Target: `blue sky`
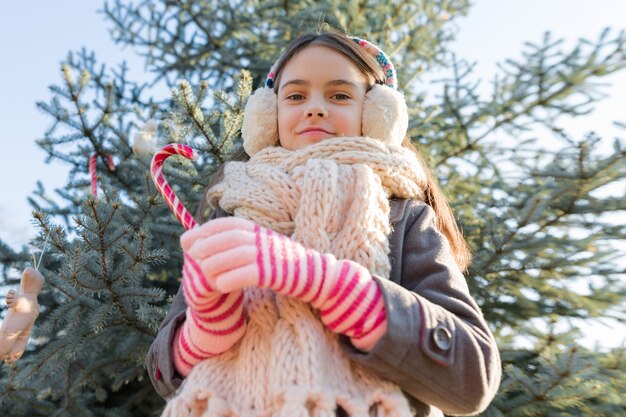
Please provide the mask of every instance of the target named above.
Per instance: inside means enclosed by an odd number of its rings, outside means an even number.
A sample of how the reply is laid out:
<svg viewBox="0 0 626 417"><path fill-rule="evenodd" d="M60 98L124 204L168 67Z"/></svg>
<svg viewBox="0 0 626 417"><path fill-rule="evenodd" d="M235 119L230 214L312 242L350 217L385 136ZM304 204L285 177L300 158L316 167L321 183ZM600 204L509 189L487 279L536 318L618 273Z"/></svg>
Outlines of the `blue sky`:
<svg viewBox="0 0 626 417"><path fill-rule="evenodd" d="M143 76L143 62L129 49L122 50L111 41L102 14L97 13L103 2L74 0L44 1L6 1L0 15L0 78L2 85L0 92L0 143L4 151L0 155L0 187L2 194L0 201L0 239L14 246L25 244L34 233L30 220L30 208L25 198L35 187L36 180L42 180L49 191L65 185L67 168L59 163L44 164L45 155L34 143L51 124L50 118L36 109L35 102L48 100L50 96L47 86L60 83L60 63L68 53L84 47L95 52L98 60L112 66L126 59L130 65L132 77L141 81ZM459 57L478 62L474 71L486 86L497 69L496 64L508 58L518 58L525 41L540 42L545 30L549 30L557 37L563 37L570 46L580 37L596 39L605 26L613 27L616 33L621 29L626 29L626 0L475 0L469 16L459 21L459 36L453 47ZM566 126L579 136L592 129L606 138L626 137L626 131L615 128L611 123L616 120L626 121L626 70L605 80L612 85L604 90L612 96L602 102L591 116L571 121ZM593 339L602 341L602 334Z"/></svg>
<svg viewBox="0 0 626 417"><path fill-rule="evenodd" d="M4 151L0 155L0 188L3 196L0 202L0 238L14 246L24 244L35 233L30 221L30 207L25 199L34 188L37 180L42 180L49 191L65 185L67 167L58 163L44 164L45 153L38 148L35 143L51 125L51 118L35 108L35 101L48 101L51 96L47 86L61 83L60 62L66 58L68 52L85 48L95 51L100 62L114 64L128 59L140 77L143 62L128 49L123 51L111 41L102 15L96 12L101 2L72 0L48 1L37 1L5 2L0 15L0 54L2 61L0 68L0 79L3 85L0 94L0 143Z"/></svg>

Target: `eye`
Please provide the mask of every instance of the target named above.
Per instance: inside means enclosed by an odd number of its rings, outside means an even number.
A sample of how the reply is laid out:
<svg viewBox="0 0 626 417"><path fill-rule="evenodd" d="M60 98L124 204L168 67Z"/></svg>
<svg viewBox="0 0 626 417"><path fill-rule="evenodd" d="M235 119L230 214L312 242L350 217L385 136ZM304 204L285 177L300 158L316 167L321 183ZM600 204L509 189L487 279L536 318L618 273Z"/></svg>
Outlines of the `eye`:
<svg viewBox="0 0 626 417"><path fill-rule="evenodd" d="M301 94L296 93L286 96L286 100L292 101L296 101L304 99L304 96Z"/></svg>
<svg viewBox="0 0 626 417"><path fill-rule="evenodd" d="M336 93L332 95L331 98L342 101L351 99L352 98L348 95L344 93Z"/></svg>

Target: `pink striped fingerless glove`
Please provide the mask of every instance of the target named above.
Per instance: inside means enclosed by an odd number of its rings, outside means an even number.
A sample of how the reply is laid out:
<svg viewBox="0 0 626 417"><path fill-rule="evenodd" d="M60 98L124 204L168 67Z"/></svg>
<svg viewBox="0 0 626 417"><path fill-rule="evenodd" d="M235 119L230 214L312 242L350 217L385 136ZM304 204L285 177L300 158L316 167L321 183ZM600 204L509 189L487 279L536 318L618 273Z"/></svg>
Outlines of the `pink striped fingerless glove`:
<svg viewBox="0 0 626 417"><path fill-rule="evenodd" d="M370 351L376 343L384 334L387 328L386 312L382 292L367 269L356 262L349 260L339 260L322 279L321 287L327 286L331 289L326 297L321 297L311 302L313 306L319 309L321 321L333 332L343 334L349 337L353 345L363 351Z"/></svg>
<svg viewBox="0 0 626 417"><path fill-rule="evenodd" d="M174 338L173 355L175 367L181 375L186 376L196 364L207 358L221 353L227 350L243 336L246 325L243 306L243 292L239 290L227 293L216 292L203 274L195 260L184 252L184 258L182 283L184 296L187 306L186 319L182 326L178 329Z"/></svg>
<svg viewBox="0 0 626 417"><path fill-rule="evenodd" d="M212 276L215 287L222 292L228 292L251 286L271 289L280 294L293 297L309 303L319 311L321 320L331 331L348 336L355 347L368 352L385 332L387 327L386 314L381 290L366 268L351 260L338 260L331 254L323 254L307 248L285 236L246 220L232 217L219 219L208 222L203 230L193 233L201 233L205 238L201 243L191 248L189 253L196 258L204 259L200 264L202 271ZM214 254L205 257L206 248L212 248ZM219 254L215 249L220 248Z"/></svg>

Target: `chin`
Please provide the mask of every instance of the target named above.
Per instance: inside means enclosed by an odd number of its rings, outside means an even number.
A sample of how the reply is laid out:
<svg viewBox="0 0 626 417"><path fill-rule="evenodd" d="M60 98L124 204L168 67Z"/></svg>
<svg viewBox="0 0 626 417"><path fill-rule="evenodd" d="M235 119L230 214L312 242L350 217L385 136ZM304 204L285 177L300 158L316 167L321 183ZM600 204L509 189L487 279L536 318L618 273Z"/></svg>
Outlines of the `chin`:
<svg viewBox="0 0 626 417"><path fill-rule="evenodd" d="M316 144L324 140L339 137L336 135L329 134L329 135L322 137L296 138L298 139L289 141L291 143L285 144L281 143L281 147L292 150L298 150L310 145Z"/></svg>
<svg viewBox="0 0 626 417"><path fill-rule="evenodd" d="M307 144L310 145L319 143L325 140L330 139L337 137L338 136L330 135L329 136L320 138L316 138L309 141L308 142Z"/></svg>

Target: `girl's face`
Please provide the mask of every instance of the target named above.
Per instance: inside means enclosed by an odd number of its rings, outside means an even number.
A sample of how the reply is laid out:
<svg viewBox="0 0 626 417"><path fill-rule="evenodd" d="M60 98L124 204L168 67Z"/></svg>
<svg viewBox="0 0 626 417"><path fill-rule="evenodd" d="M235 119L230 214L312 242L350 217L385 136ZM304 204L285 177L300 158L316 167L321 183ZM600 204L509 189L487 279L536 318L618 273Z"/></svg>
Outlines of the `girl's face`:
<svg viewBox="0 0 626 417"><path fill-rule="evenodd" d="M278 91L278 122L279 140L282 147L292 150L299 149L327 138L342 136L361 136L361 124L363 105L368 84L366 76L347 57L328 47L319 45L311 45L298 52L282 69Z"/></svg>

